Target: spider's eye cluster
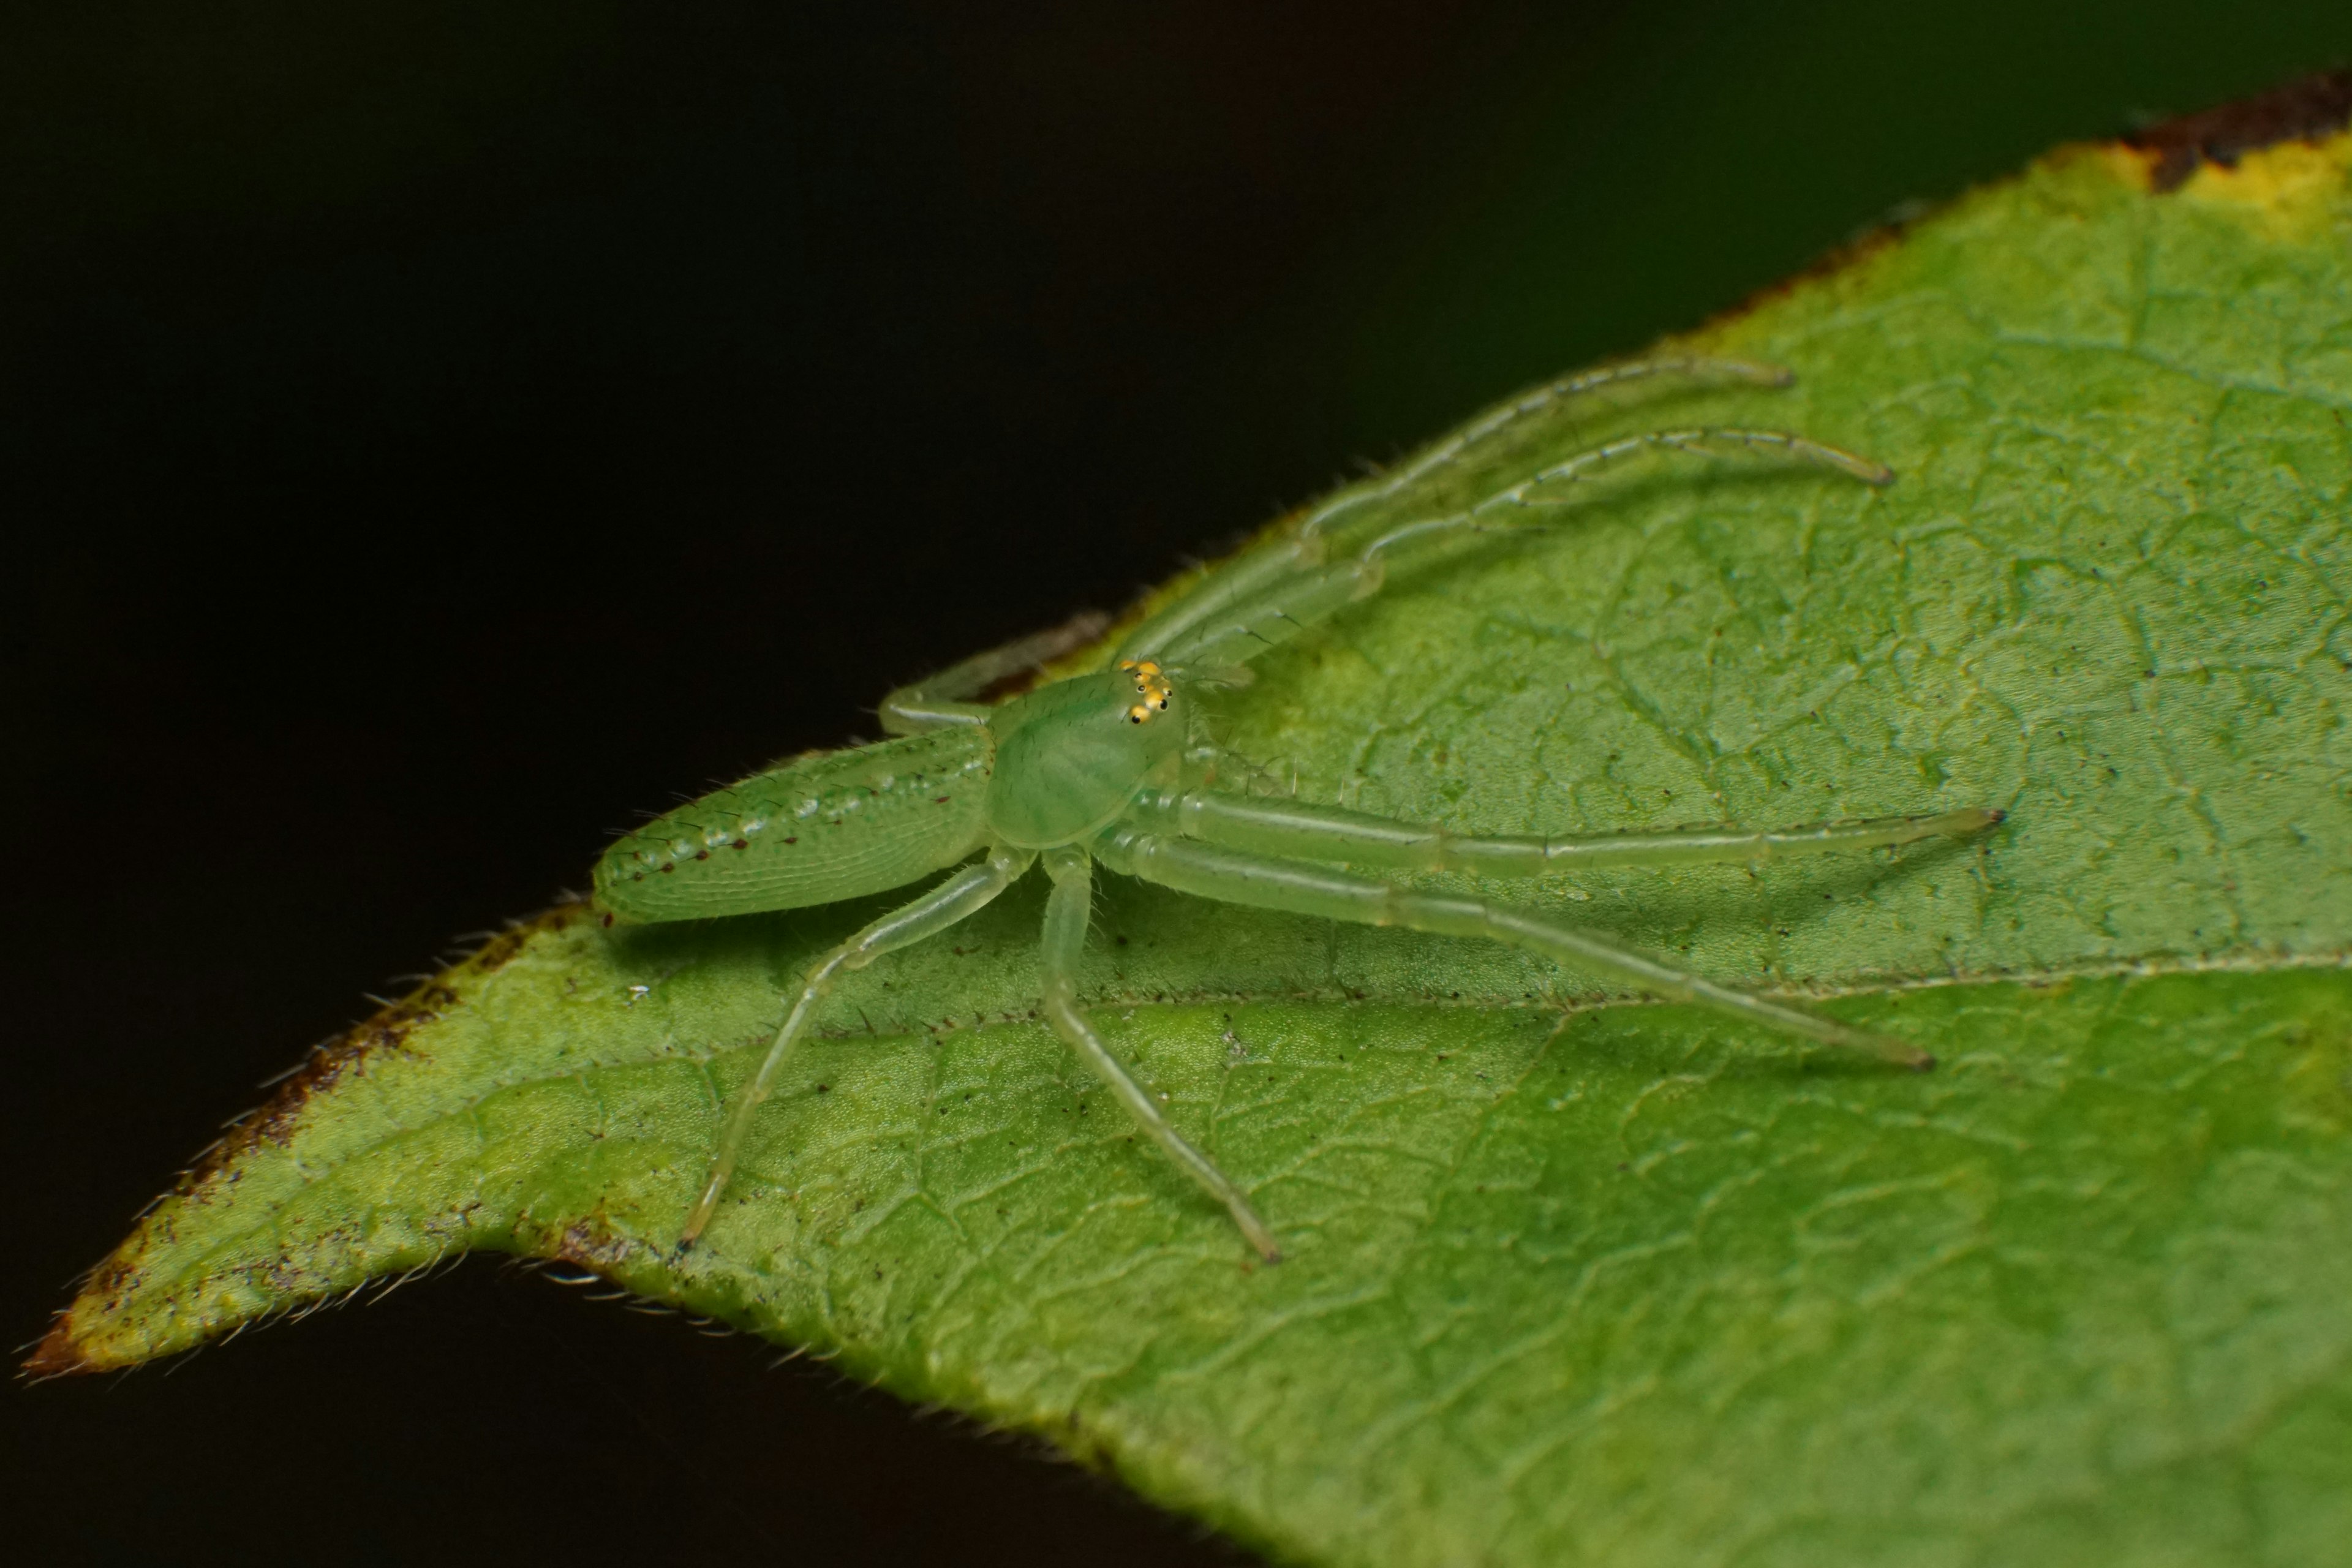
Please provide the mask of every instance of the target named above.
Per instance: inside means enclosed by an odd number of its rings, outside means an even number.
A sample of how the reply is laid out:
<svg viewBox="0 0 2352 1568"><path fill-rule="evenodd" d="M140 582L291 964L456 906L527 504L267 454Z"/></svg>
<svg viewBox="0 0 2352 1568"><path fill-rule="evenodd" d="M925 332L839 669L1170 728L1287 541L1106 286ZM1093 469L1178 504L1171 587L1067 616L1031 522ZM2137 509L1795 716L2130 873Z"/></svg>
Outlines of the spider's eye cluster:
<svg viewBox="0 0 2352 1568"><path fill-rule="evenodd" d="M1125 660L1118 668L1132 674L1139 700L1127 710L1129 722L1139 724L1145 722L1157 712L1168 710L1173 688L1160 666L1153 660Z"/></svg>

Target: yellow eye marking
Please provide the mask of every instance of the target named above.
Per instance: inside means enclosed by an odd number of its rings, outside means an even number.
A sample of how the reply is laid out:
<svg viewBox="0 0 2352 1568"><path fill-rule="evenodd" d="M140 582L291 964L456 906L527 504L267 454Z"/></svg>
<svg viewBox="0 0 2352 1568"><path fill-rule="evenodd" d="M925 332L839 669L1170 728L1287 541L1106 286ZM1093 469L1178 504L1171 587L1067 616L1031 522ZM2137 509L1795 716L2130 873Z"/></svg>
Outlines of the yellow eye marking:
<svg viewBox="0 0 2352 1568"><path fill-rule="evenodd" d="M1127 660L1120 663L1119 669L1133 672L1137 692L1144 700L1129 709L1128 717L1132 723L1143 723L1156 711L1163 711L1168 708L1172 693L1172 687L1160 665L1152 660Z"/></svg>

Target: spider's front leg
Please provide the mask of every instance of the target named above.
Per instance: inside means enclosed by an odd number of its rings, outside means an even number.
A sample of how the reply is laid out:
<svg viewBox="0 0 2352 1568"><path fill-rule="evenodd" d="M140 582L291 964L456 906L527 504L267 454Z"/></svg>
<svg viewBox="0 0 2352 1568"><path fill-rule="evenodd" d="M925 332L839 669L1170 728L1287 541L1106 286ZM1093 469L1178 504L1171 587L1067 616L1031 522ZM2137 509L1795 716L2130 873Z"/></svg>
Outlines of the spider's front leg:
<svg viewBox="0 0 2352 1568"><path fill-rule="evenodd" d="M1787 431L1723 426L1695 426L1640 433L1611 441L1546 467L1460 510L1390 526L1347 554L1328 560L1329 536L1305 533L1261 546L1129 640L1128 658L1156 657L1169 663L1207 668L1241 665L1383 588L1395 566L1419 571L1492 536L1543 526L1538 514L1570 504L1567 491L1645 454L1739 459L1775 458L1826 469L1875 487L1893 482L1893 472L1880 463Z"/></svg>
<svg viewBox="0 0 2352 1568"><path fill-rule="evenodd" d="M1932 1055L1901 1040L1863 1030L1708 981L1629 948L1537 914L1480 900L1423 893L1328 868L1212 845L1122 825L1107 833L1096 845L1103 862L1117 870L1199 897L1307 915L1500 942L1669 1000L1696 1003L1771 1028L1920 1069L1934 1066Z"/></svg>
<svg viewBox="0 0 2352 1568"><path fill-rule="evenodd" d="M1310 511L1284 537L1260 542L1222 565L1206 581L1161 606L1130 632L1118 655L1122 658L1173 660L1206 665L1234 661L1194 657L1206 637L1218 635L1217 624L1243 607L1240 624L1276 622L1315 610L1310 601L1319 598L1335 606L1379 585L1362 561L1340 570L1336 597L1328 567L1348 550L1333 551L1328 539L1347 514L1390 500L1531 415L1607 387L1662 378L1787 387L1794 378L1782 367L1742 360L1671 353L1575 374L1520 394L1389 472L1345 489Z"/></svg>
<svg viewBox="0 0 2352 1568"><path fill-rule="evenodd" d="M1391 497L1437 470L1453 464L1512 425L1528 416L1603 388L1660 377L1685 377L1700 382L1745 382L1761 386L1786 387L1795 379L1786 368L1757 362L1712 356L1671 353L1622 362L1575 374L1536 387L1494 408L1454 435L1437 442L1407 462L1373 479L1347 489L1309 514L1301 526L1302 533L1326 532L1345 512Z"/></svg>
<svg viewBox="0 0 2352 1568"><path fill-rule="evenodd" d="M1043 860L1053 883L1043 931L1044 1006L1050 1026L1104 1082L1139 1126L1181 1170L1223 1204L1247 1239L1269 1263L1279 1261L1281 1254L1270 1230L1256 1214L1244 1191L1169 1123L1147 1091L1127 1071L1098 1036L1076 999L1076 973L1091 918L1091 860L1084 849L1073 846L1045 850Z"/></svg>

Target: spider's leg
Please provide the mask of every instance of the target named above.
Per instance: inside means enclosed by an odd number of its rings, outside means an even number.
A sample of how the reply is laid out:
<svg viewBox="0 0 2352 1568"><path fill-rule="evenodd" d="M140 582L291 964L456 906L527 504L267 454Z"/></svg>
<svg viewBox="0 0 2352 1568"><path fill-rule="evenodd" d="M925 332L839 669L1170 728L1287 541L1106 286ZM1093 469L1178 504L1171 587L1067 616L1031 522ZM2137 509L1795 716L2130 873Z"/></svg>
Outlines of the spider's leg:
<svg viewBox="0 0 2352 1568"><path fill-rule="evenodd" d="M1197 585L1158 608L1129 632L1118 650L1118 658L1169 660L1171 648L1198 641L1202 626L1228 617L1235 605L1256 602L1324 565L1328 556L1327 541L1294 531L1253 545L1220 565Z"/></svg>
<svg viewBox="0 0 2352 1568"><path fill-rule="evenodd" d="M1985 808L1766 829L1727 826L1562 836L1477 836L1292 799L1197 790L1157 795L1143 805L1151 826L1233 849L1363 867L1475 872L1484 875L1525 875L1609 865L1655 867L1709 862L1756 861L1821 852L1862 849L1975 833L2003 821L2004 812Z"/></svg>
<svg viewBox="0 0 2352 1568"><path fill-rule="evenodd" d="M877 920L818 958L806 973L803 988L752 1078L738 1090L729 1109L705 1184L681 1231L680 1249L691 1246L709 1224L731 1177L759 1106L768 1098L774 1079L793 1041L805 1030L814 1010L842 971L861 969L884 953L920 942L955 924L987 904L1026 870L1034 858L1032 852L999 847L983 861L964 868L925 894Z"/></svg>
<svg viewBox="0 0 2352 1568"><path fill-rule="evenodd" d="M1283 535L1253 546L1222 565L1196 588L1170 601L1129 632L1117 657L1207 665L1242 661L1204 659L1171 651L1201 644L1204 623L1231 620L1235 607L1297 595L1300 579L1328 566L1334 557L1330 531L1343 515L1395 496L1525 417L1559 403L1612 385L1668 375L1785 387L1793 378L1780 367L1742 360L1696 355L1663 355L1613 364L1558 380L1523 394L1398 467L1332 496Z"/></svg>
<svg viewBox="0 0 2352 1568"><path fill-rule="evenodd" d="M1780 458L1830 469L1877 488L1892 482L1895 475L1884 464L1788 431L1723 426L1694 426L1635 433L1575 454L1486 496L1462 511L1404 523L1386 531L1363 548L1366 559L1411 546L1449 542L1444 536L1551 525L1549 519L1538 521L1512 514L1569 504L1562 488L1590 481L1631 459L1654 451L1708 458Z"/></svg>
<svg viewBox="0 0 2352 1568"><path fill-rule="evenodd" d="M1069 847L1045 851L1045 864L1053 883L1044 928L1045 1010L1051 1026L1103 1081L1135 1121L1181 1169L1223 1204L1243 1234L1268 1262L1279 1261L1280 1252L1271 1233L1255 1211L1244 1191L1171 1126L1149 1094L1125 1069L1094 1029L1076 1000L1076 973L1091 916L1091 862L1084 849Z"/></svg>
<svg viewBox="0 0 2352 1568"><path fill-rule="evenodd" d="M1656 451L1712 458L1780 458L1832 469L1875 486L1892 481L1892 471L1874 461L1786 431L1694 426L1628 436L1571 456L1454 512L1411 521L1387 530L1345 560L1274 578L1263 592L1235 595L1192 618L1158 656L1169 663L1206 667L1241 665L1383 587L1392 564L1417 567L1495 534L1553 525L1535 513L1570 504L1561 489L1588 481L1635 457ZM1284 542L1297 555L1317 542L1311 537Z"/></svg>
<svg viewBox="0 0 2352 1568"><path fill-rule="evenodd" d="M889 734L910 734L927 730L984 723L992 709L970 701L1001 680L1027 671L1073 651L1102 634L1110 619L1098 612L1084 612L1057 626L1031 635L972 657L918 682L894 689L885 697L877 711L883 730Z"/></svg>
<svg viewBox="0 0 2352 1568"><path fill-rule="evenodd" d="M1129 827L1114 827L1097 846L1104 863L1118 870L1189 893L1223 901L1345 921L1497 941L1671 1000L1695 1003L1779 1030L1919 1068L1933 1066L1932 1056L1901 1040L1852 1028L1814 1014L1755 996L1672 967L1654 958L1542 916L1479 900L1423 893L1323 867L1207 845Z"/></svg>
<svg viewBox="0 0 2352 1568"><path fill-rule="evenodd" d="M1353 510L1391 497L1436 470L1458 461L1469 450L1496 437L1517 421L1570 399L1610 386L1665 375L1681 375L1701 380L1740 381L1777 387L1789 385L1794 378L1784 368L1749 361L1694 355L1661 355L1600 367L1538 386L1495 408L1456 434L1435 444L1407 461L1336 496L1307 516L1300 531L1310 534L1327 531L1338 518Z"/></svg>

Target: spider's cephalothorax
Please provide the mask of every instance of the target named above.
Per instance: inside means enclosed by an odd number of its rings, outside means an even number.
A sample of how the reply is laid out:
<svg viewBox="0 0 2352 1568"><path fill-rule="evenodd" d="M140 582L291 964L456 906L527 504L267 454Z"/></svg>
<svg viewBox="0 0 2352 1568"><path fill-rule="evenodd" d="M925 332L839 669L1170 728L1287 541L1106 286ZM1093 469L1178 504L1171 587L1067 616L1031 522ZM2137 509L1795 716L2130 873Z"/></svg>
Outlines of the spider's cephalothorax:
<svg viewBox="0 0 2352 1568"><path fill-rule="evenodd" d="M1034 850L1074 843L1094 836L1124 812L1142 784L1173 784L1187 728L1187 706L1169 673L1149 660L1125 662L1115 668L1054 683L1002 705L984 726L994 737L996 762L989 811L990 828L1005 844Z"/></svg>
<svg viewBox="0 0 2352 1568"><path fill-rule="evenodd" d="M1577 482L1639 452L1787 457L1880 485L1893 477L1877 464L1781 431L1700 426L1629 436L1550 465L1455 510L1394 522L1381 507L1526 414L1603 384L1671 374L1784 385L1786 373L1743 362L1681 357L1634 362L1572 377L1518 398L1396 470L1343 492L1203 576L1132 628L1107 668L1054 682L993 707L974 700L996 683L1076 651L1103 629L1095 616L982 655L886 699L880 717L897 739L785 763L683 806L613 845L595 869L595 900L608 921L660 921L818 905L881 891L945 869L947 878L818 958L752 1078L731 1102L701 1191L680 1230L690 1245L711 1221L781 1064L838 974L945 930L990 901L1040 860L1053 881L1042 941L1041 1013L1174 1163L1218 1200L1267 1260L1279 1250L1244 1189L1181 1135L1098 1037L1076 995L1075 974L1087 930L1094 864L1203 898L1319 917L1498 941L1660 997L1697 1003L1805 1037L1920 1068L1933 1059L1920 1048L1710 981L1549 917L1481 899L1428 894L1363 872L1439 868L1517 876L1603 864L1663 865L1859 848L1978 832L2002 818L1985 807L1771 830L1730 826L1560 837L1474 836L1312 804L1224 793L1184 764L1197 729L1187 684L1239 684L1251 659L1380 590L1398 570L1525 526Z"/></svg>

